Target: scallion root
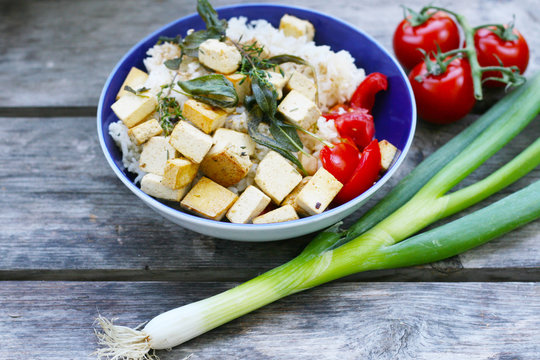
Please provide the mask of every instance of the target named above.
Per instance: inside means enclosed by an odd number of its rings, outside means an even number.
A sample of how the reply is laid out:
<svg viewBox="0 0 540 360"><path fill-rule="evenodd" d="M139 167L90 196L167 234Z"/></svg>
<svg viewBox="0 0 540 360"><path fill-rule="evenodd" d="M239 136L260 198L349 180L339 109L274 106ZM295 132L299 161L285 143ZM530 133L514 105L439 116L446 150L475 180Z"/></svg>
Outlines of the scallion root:
<svg viewBox="0 0 540 360"><path fill-rule="evenodd" d="M99 348L96 352L98 359L121 360L160 360L151 350L148 335L142 331L124 326L114 325L113 322L115 319L108 320L100 315L96 320L97 325L101 326L101 331L95 330L98 341Z"/></svg>

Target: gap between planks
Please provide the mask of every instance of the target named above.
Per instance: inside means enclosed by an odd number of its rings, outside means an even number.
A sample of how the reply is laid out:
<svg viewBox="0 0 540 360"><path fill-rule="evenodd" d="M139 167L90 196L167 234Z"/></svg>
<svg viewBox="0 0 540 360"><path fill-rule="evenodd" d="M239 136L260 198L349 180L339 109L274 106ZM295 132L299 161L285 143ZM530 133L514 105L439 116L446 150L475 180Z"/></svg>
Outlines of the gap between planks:
<svg viewBox="0 0 540 360"><path fill-rule="evenodd" d="M263 272L255 270L240 271L236 269L213 269L193 271L143 269L139 270L68 270L4 270L0 271L0 281L162 281L185 282L246 282ZM440 266L436 263L428 266L372 271L360 273L336 280L341 283L350 282L461 282L540 282L540 268L481 268L464 269L459 267L453 268L446 265Z"/></svg>

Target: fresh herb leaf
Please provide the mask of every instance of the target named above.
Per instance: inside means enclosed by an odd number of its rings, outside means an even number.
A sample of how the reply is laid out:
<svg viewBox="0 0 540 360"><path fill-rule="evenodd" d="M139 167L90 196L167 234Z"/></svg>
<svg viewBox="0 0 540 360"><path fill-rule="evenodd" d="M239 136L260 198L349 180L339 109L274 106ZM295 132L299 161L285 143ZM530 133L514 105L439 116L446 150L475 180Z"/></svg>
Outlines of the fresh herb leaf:
<svg viewBox="0 0 540 360"><path fill-rule="evenodd" d="M285 148L291 151L295 152L299 151L303 151L303 144L300 139L298 135L297 131L295 127L278 119L274 119L270 121L270 131L274 139Z"/></svg>
<svg viewBox="0 0 540 360"><path fill-rule="evenodd" d="M183 117L180 104L178 102L175 98L170 96L174 82L176 78L176 74L172 80L169 84L163 85L161 91L157 95L158 104L156 109L158 120L163 130L165 136L168 136L172 131L176 123L181 119L183 119Z"/></svg>
<svg viewBox="0 0 540 360"><path fill-rule="evenodd" d="M250 112L252 116L248 123L248 132L253 141L259 144L277 152L284 157L292 162L305 174L307 173L298 158L293 154L289 148L285 147L279 142L269 137L264 135L259 132L259 126L262 122L268 122L268 119L265 120L265 115L261 109L256 105L255 105Z"/></svg>
<svg viewBox="0 0 540 360"><path fill-rule="evenodd" d="M287 54L284 54L275 56L266 59L266 62L272 66L276 66L285 63L290 62L295 63L301 65L305 65L310 66L309 62L308 62L300 57L292 55Z"/></svg>
<svg viewBox="0 0 540 360"><path fill-rule="evenodd" d="M197 5L197 10L200 16L206 24L207 30L211 30L215 31L223 36L225 33L227 26L227 21L223 19L220 20L216 11L207 0L198 0Z"/></svg>
<svg viewBox="0 0 540 360"><path fill-rule="evenodd" d="M181 40L181 36L179 35L175 36L177 37L160 36L156 44L159 45L164 43L167 42L175 44L180 44Z"/></svg>
<svg viewBox="0 0 540 360"><path fill-rule="evenodd" d="M182 56L179 57L174 59L170 59L165 61L164 64L168 69L173 70L178 70L182 61Z"/></svg>
<svg viewBox="0 0 540 360"><path fill-rule="evenodd" d="M134 94L138 96L145 97L149 97L142 94L150 89L143 87L137 90L133 89L131 86L127 85L125 85L124 88L124 90Z"/></svg>
<svg viewBox="0 0 540 360"><path fill-rule="evenodd" d="M198 50L200 45L204 42L209 39L221 39L222 35L219 31L213 30L201 30L193 32L185 37L181 45L184 54L193 57L198 57Z"/></svg>
<svg viewBox="0 0 540 360"><path fill-rule="evenodd" d="M260 74L252 77L251 86L254 97L257 103L261 110L271 118L274 118L275 114L277 110L277 93L274 87L264 78Z"/></svg>
<svg viewBox="0 0 540 360"><path fill-rule="evenodd" d="M233 84L221 74L210 74L212 75L207 75L187 81L178 81L178 84L184 92L195 99L210 105L225 108L236 107L239 99Z"/></svg>

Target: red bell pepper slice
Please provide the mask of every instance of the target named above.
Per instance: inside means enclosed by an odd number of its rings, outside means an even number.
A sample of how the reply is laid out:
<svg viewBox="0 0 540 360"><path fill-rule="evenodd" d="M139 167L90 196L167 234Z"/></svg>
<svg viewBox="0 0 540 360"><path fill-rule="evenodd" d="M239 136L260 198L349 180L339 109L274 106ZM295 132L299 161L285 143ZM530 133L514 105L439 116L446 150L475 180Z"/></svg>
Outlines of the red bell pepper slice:
<svg viewBox="0 0 540 360"><path fill-rule="evenodd" d="M345 112L348 112L350 108L347 104L337 104L330 109L328 113L325 113L321 115L326 118L327 122L329 120L335 120Z"/></svg>
<svg viewBox="0 0 540 360"><path fill-rule="evenodd" d="M341 136L351 138L360 150L364 149L372 140L375 134L375 127L372 115L368 113L366 109L356 109L352 111L341 115L335 119L335 125L337 130Z"/></svg>
<svg viewBox="0 0 540 360"><path fill-rule="evenodd" d="M334 200L337 204L342 204L355 198L370 188L377 179L381 166L381 156L378 142L375 138L363 151L359 162L354 173L348 182L345 183L343 187Z"/></svg>
<svg viewBox="0 0 540 360"><path fill-rule="evenodd" d="M360 159L360 153L352 141L346 139L342 142L336 144L331 148L327 146L323 147L320 152L320 157L323 167L328 171L339 181L344 184L351 178L355 170Z"/></svg>
<svg viewBox="0 0 540 360"><path fill-rule="evenodd" d="M386 76L380 73L375 72L370 74L362 81L353 94L350 101L350 106L354 108L362 108L371 111L374 105L375 101L375 96L379 91L383 90L387 90L388 84Z"/></svg>

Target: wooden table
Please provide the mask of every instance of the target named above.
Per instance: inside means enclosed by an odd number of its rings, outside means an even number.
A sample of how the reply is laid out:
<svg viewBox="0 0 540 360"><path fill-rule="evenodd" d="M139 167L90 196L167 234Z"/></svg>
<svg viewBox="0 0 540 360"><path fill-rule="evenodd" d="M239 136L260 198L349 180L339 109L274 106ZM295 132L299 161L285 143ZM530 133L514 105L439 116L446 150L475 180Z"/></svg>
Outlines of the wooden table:
<svg viewBox="0 0 540 360"><path fill-rule="evenodd" d="M124 53L143 36L169 22L194 11L194 0L128 2L51 0L41 2L0 0L0 281L0 359L87 359L97 346L91 325L98 314L119 318L118 322L132 327L168 309L220 292L290 259L309 241L309 237L270 243L241 243L210 238L178 227L155 214L122 185L107 164L97 142L95 116L98 97L109 72ZM172 350L158 353L162 359L179 359L191 353L194 359L540 359L540 225L537 221L479 248L437 264L404 269L364 273L279 301ZM506 22L516 13L518 25L533 48L529 74L539 69L540 25L537 0L506 1L448 0L436 2L466 14L474 25L490 22ZM295 0L291 3L330 13L369 32L387 48L391 49L391 35L403 12L395 1ZM471 115L457 124L441 127L420 123L409 157L392 181L383 188L370 206L425 157L479 116ZM540 134L538 117L520 137L471 176L473 181L481 178L514 156ZM539 179L539 169L478 206L475 210ZM411 0L406 4L417 9L426 2ZM345 222L350 224L362 214L364 208ZM231 1L215 0L214 6L227 5Z"/></svg>

